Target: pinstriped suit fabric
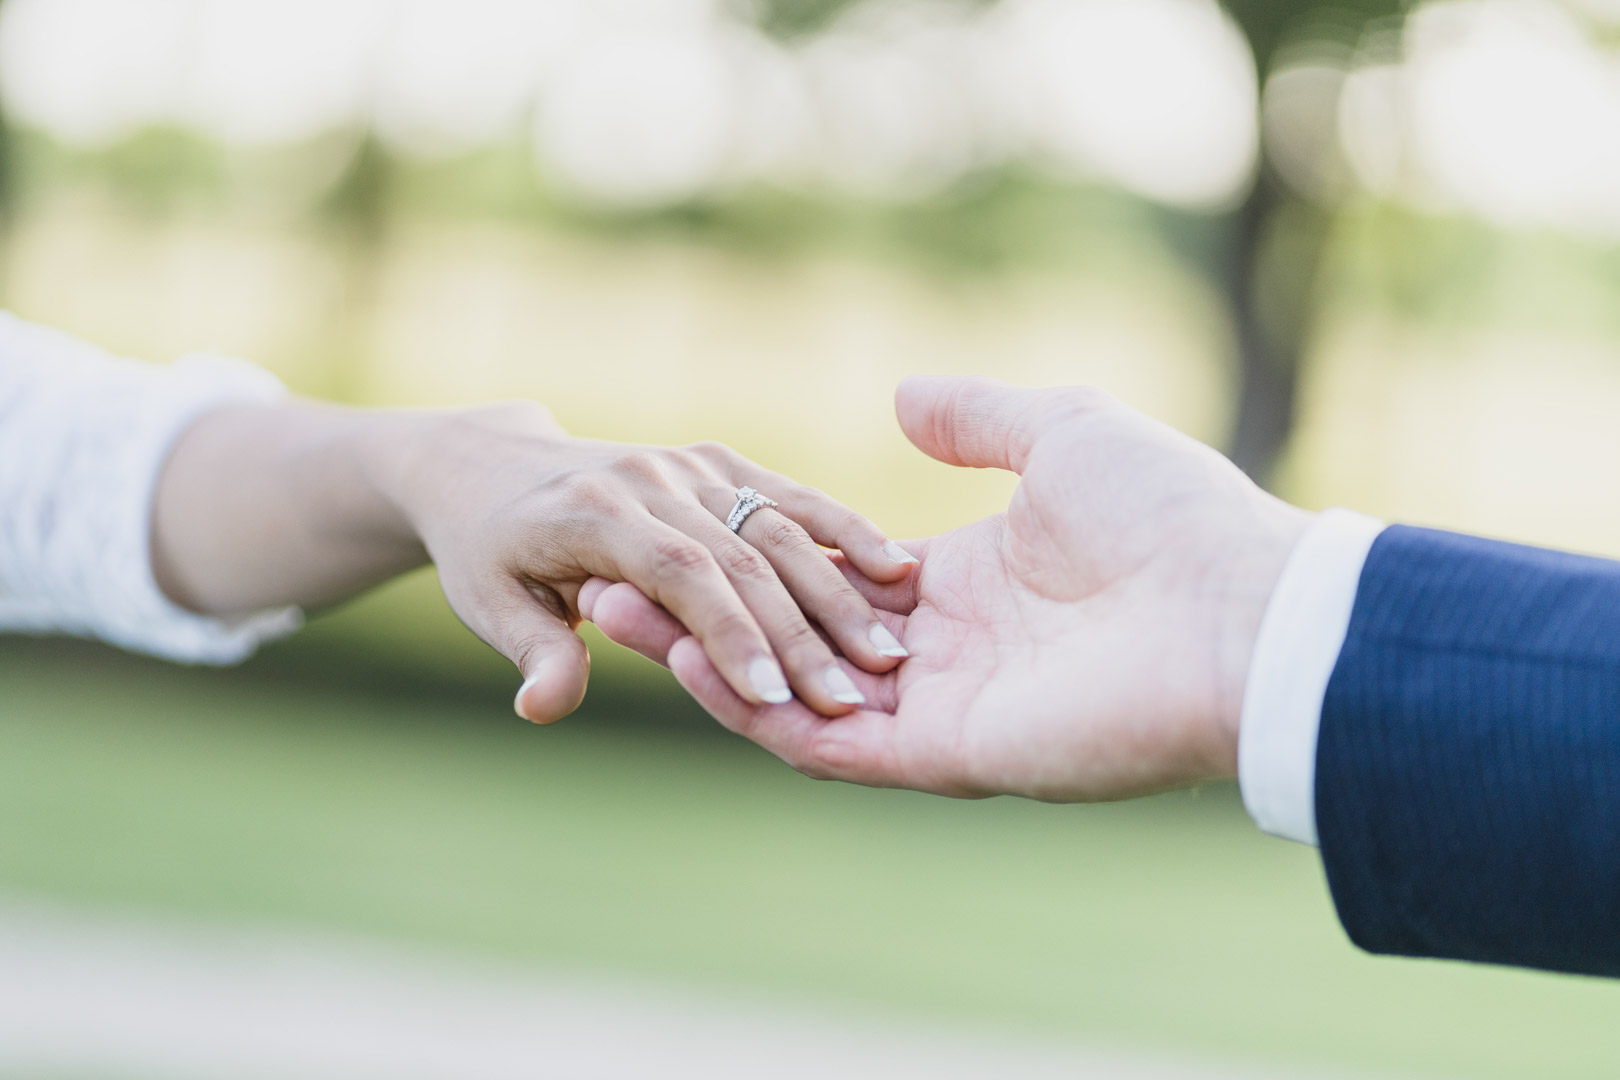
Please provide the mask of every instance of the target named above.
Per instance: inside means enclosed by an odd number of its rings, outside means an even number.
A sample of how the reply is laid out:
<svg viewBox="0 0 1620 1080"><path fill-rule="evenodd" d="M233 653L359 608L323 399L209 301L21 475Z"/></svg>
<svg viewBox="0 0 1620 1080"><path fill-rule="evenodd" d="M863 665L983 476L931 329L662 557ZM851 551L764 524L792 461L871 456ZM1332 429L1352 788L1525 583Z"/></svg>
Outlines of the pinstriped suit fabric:
<svg viewBox="0 0 1620 1080"><path fill-rule="evenodd" d="M1397 525L1374 543L1363 569L1349 631L1325 697L1317 752L1316 814L1327 878L1342 921L1354 942L1373 952L1470 960L1620 976L1620 563Z"/></svg>

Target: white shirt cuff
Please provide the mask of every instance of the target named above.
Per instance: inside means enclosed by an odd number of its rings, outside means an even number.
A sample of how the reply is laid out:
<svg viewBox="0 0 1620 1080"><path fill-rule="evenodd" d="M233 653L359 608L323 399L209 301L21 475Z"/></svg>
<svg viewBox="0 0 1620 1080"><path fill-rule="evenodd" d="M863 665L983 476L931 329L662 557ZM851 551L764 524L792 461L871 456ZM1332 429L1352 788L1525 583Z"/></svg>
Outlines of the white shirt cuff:
<svg viewBox="0 0 1620 1080"><path fill-rule="evenodd" d="M1290 554L1263 616L1245 686L1239 737L1239 780L1244 805L1260 829L1274 836L1317 845L1314 792L1317 739L1324 696L1347 632L1361 574L1369 549L1385 525L1376 519L1343 509L1328 509L1313 521Z"/></svg>
<svg viewBox="0 0 1620 1080"><path fill-rule="evenodd" d="M276 402L286 391L271 374L241 361L199 355L163 369L116 358L73 337L0 314L0 508L0 631L80 634L179 661L221 664L242 660L262 642L292 632L302 619L297 608L283 608L226 618L203 616L174 605L160 590L153 575L150 548L152 503L159 476L175 442L203 412L231 402Z"/></svg>

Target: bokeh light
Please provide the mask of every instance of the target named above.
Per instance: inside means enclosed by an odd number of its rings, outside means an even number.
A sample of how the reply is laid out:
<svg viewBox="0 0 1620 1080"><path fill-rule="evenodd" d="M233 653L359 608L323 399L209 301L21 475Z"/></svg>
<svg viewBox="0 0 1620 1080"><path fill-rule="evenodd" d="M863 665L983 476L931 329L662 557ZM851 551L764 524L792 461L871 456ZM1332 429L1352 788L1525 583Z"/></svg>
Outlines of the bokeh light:
<svg viewBox="0 0 1620 1080"><path fill-rule="evenodd" d="M1384 30L1369 37L1355 61L1338 67L1302 64L1272 74L1266 100L1270 152L1283 174L1305 192L1331 185L1318 173L1336 158L1321 136L1336 128L1342 154L1363 192L1435 211L1467 214L1506 228L1550 228L1592 237L1620 236L1620 49L1603 39L1601 21L1613 18L1613 7L1599 4L1564 6L1543 0L1433 0L1415 7L1397 40ZM1317 110L1318 122L1298 124L1303 95L1337 97L1337 116Z"/></svg>
<svg viewBox="0 0 1620 1080"><path fill-rule="evenodd" d="M729 6L697 0L674 3L476 0L307 0L269 5L219 0L10 0L0 21L0 88L18 118L76 143L107 144L145 125L179 124L239 145L286 143L365 123L402 152L443 155L501 140L530 124L540 171L582 199L618 206L667 206L754 181L902 199L941 189L977 168L1019 156L1064 174L1096 177L1168 203L1217 206L1236 198L1252 172L1257 146L1254 68L1240 33L1212 0L1010 0L987 6L877 0L857 4L824 30L784 46L767 40Z"/></svg>

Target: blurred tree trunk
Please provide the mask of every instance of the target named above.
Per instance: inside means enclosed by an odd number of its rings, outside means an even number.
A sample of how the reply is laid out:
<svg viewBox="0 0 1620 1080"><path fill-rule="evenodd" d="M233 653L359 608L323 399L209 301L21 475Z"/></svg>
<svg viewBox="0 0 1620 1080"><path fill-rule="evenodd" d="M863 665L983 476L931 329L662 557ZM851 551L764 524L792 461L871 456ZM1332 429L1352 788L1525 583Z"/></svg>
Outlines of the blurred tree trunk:
<svg viewBox="0 0 1620 1080"><path fill-rule="evenodd" d="M1290 194L1267 164L1263 143L1258 178L1232 222L1230 256L1219 272L1238 340L1238 402L1226 447L1235 462L1258 483L1269 484L1292 435L1296 422L1303 355L1312 320L1317 280L1329 234L1327 213ZM1368 24L1398 17L1407 5L1401 0L1223 0L1250 43L1262 92L1282 46L1294 35L1318 39L1328 37L1354 44Z"/></svg>
<svg viewBox="0 0 1620 1080"><path fill-rule="evenodd" d="M1317 281L1329 234L1327 214L1289 195L1279 180L1263 171L1235 216L1230 259L1221 277L1238 345L1238 401L1227 443L1228 454L1250 477L1268 485L1295 428L1304 352L1311 328Z"/></svg>
<svg viewBox="0 0 1620 1080"><path fill-rule="evenodd" d="M1297 353L1268 333L1261 315L1261 253L1266 240L1267 225L1281 199L1275 183L1262 174L1236 215L1231 263L1222 277L1228 305L1234 325L1238 355L1238 399L1226 450L1233 461L1257 482L1266 483L1291 433L1295 421L1299 360Z"/></svg>
<svg viewBox="0 0 1620 1080"><path fill-rule="evenodd" d="M1269 173L1262 144L1257 179L1232 221L1231 254L1220 275L1238 345L1238 401L1227 443L1228 455L1256 482L1267 485L1291 436L1295 420L1304 318L1298 311L1284 322L1302 327L1299 335L1280 334L1273 325L1278 314L1276 302L1267 303L1264 263L1274 221L1289 197L1276 178ZM1262 91L1286 24L1304 6L1267 0L1226 0L1226 5L1250 42ZM1298 289L1301 298L1309 297L1307 289Z"/></svg>

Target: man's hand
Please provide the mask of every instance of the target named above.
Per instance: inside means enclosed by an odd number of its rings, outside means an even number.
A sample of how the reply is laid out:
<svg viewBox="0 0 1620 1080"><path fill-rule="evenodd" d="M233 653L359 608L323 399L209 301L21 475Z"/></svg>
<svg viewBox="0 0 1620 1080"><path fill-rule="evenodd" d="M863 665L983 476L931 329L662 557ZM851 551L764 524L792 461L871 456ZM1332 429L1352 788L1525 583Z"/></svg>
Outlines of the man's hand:
<svg viewBox="0 0 1620 1080"><path fill-rule="evenodd" d="M1114 799L1235 775L1243 685L1265 603L1308 516L1260 491L1220 454L1089 389L1022 390L984 379L913 378L900 386L896 405L903 430L921 450L952 465L1011 469L1023 477L1006 513L908 547L923 565L895 585L874 584L839 560L912 654L897 671L875 676L845 665L871 706L832 720L799 705L754 706L732 693L682 626L629 585L592 581L580 595L581 610L611 637L668 664L685 687L720 720L812 776L970 797L1009 793L1056 801Z"/></svg>

